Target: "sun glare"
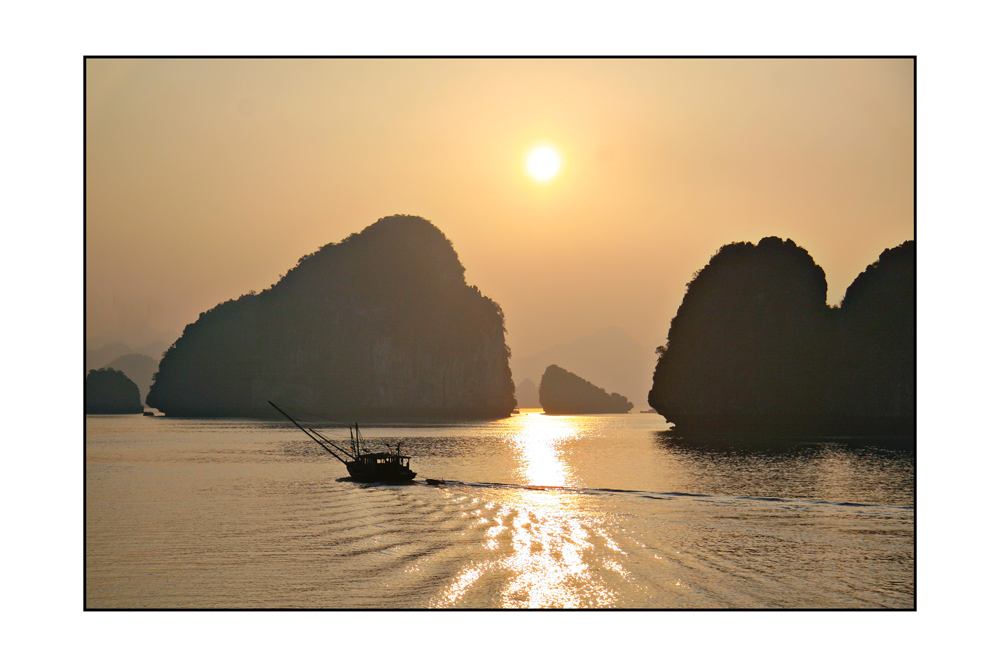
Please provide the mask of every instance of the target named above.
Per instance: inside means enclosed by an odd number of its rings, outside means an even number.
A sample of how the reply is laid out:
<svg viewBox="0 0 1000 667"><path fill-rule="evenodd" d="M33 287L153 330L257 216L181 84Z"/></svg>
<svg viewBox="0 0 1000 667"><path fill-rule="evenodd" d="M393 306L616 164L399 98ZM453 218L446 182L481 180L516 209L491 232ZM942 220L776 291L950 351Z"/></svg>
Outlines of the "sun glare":
<svg viewBox="0 0 1000 667"><path fill-rule="evenodd" d="M530 151L527 157L526 166L528 171L532 178L539 182L547 182L556 176L560 170L562 161L558 152L553 148L547 145L543 145L535 148Z"/></svg>

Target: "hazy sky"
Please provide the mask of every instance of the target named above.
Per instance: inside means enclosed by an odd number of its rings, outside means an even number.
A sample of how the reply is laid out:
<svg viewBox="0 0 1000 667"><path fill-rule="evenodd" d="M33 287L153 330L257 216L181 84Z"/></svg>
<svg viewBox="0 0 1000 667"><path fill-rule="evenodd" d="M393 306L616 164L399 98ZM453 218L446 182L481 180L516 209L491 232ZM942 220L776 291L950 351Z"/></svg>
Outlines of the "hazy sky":
<svg viewBox="0 0 1000 667"><path fill-rule="evenodd" d="M914 237L913 66L910 60L618 60L88 60L86 68L86 325L88 337L105 335L140 345L156 331L179 331L221 301L270 286L302 256L393 213L427 217L453 241L469 280L503 307L513 355L522 356L616 325L650 349L663 342L691 275L723 244L774 235L795 240L827 271L829 303L839 303L848 284L884 250ZM563 170L549 183L536 183L524 168L528 150L545 141L562 156Z"/></svg>

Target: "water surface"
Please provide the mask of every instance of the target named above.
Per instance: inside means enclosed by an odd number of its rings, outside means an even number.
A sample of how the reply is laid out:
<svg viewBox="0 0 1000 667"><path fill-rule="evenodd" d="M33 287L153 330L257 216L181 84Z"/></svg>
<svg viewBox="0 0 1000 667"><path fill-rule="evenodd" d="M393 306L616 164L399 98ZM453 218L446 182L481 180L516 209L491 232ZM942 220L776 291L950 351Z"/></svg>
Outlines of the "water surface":
<svg viewBox="0 0 1000 667"><path fill-rule="evenodd" d="M659 415L642 414L559 417L530 412L499 421L463 424L382 426L362 429L373 449L402 440L418 476L416 485L397 486L352 483L342 465L289 424L233 420L185 420L132 416L86 418L86 603L87 608L914 608L914 458L912 441L685 442L672 436ZM324 431L333 439L347 440L347 429ZM437 487L420 483L427 478L447 480Z"/></svg>

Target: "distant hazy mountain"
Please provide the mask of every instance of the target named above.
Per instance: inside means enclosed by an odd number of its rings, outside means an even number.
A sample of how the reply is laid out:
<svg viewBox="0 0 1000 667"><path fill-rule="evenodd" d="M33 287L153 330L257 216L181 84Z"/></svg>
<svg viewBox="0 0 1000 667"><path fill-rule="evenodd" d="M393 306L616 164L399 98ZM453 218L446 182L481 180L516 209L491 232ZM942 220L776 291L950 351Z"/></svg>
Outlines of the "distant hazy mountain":
<svg viewBox="0 0 1000 667"><path fill-rule="evenodd" d="M152 358L158 363L166 351L178 337L174 336L168 340L157 340L148 344L134 348L133 352L146 355Z"/></svg>
<svg viewBox="0 0 1000 667"><path fill-rule="evenodd" d="M647 407L646 397L652 385L652 375L658 358L655 350L643 347L620 328L616 327L602 330L571 342L555 346L529 357L513 357L510 362L513 376L516 382L528 377L538 383L544 371L550 365L555 364L587 379L610 392L620 393L632 400L641 410Z"/></svg>
<svg viewBox="0 0 1000 667"><path fill-rule="evenodd" d="M131 349L123 343L119 342L113 342L96 349L87 349L85 352L85 370L91 370L106 367L111 360L115 359L131 352Z"/></svg>
<svg viewBox="0 0 1000 667"><path fill-rule="evenodd" d="M139 390L140 400L144 402L152 382L152 377L158 367L158 362L151 357L143 354L132 353L116 358L104 366L122 371L127 377L135 383Z"/></svg>
<svg viewBox="0 0 1000 667"><path fill-rule="evenodd" d="M540 408L539 395L538 386L529 378L525 378L517 387L515 393L518 408Z"/></svg>
<svg viewBox="0 0 1000 667"><path fill-rule="evenodd" d="M169 342L158 340L133 349L128 345L120 341L112 341L97 347L89 345L85 351L85 369L89 370L107 367L111 361L131 353L136 353L150 357L158 364L163 354L170 346L175 337Z"/></svg>

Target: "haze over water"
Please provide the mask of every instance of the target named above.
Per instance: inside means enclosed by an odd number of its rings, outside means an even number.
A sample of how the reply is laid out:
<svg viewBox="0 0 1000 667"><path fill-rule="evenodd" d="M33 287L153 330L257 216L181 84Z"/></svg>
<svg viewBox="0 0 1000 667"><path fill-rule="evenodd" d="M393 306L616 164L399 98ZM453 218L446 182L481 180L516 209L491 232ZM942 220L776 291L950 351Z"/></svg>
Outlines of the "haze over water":
<svg viewBox="0 0 1000 667"><path fill-rule="evenodd" d="M275 423L228 420L179 420L133 416L86 418L86 607L97 608L914 608L913 442L824 442L684 445L665 432L661 416L644 414L556 417L530 412L494 422L423 426L386 426L363 430L372 445L405 440L419 477L447 480L443 485L388 486L350 482L344 467L293 427ZM334 438L346 439L346 429L326 431Z"/></svg>

